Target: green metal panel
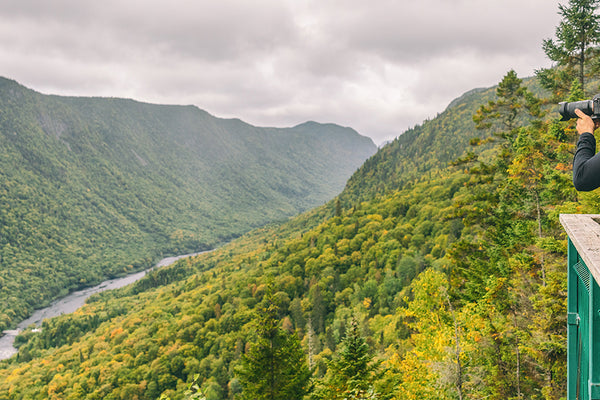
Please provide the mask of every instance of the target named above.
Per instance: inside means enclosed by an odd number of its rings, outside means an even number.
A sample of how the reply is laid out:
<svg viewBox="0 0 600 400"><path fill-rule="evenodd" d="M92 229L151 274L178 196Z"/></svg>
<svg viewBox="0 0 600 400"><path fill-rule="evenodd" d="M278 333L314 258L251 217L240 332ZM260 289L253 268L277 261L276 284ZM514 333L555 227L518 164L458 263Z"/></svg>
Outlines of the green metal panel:
<svg viewBox="0 0 600 400"><path fill-rule="evenodd" d="M580 319L578 306L579 302L578 289L580 285L578 276L575 271L574 266L579 260L578 254L571 240L569 238L568 257L568 329L567 336L568 340L567 381L567 400L577 400L581 391L580 378L580 364L579 356L580 352L578 344Z"/></svg>
<svg viewBox="0 0 600 400"><path fill-rule="evenodd" d="M588 271L587 282L581 266L583 262L579 261L573 268L579 278L577 293L578 312L580 319L577 337L575 338L577 349L577 370L576 377L578 384L579 396L574 399L590 399L588 391L589 369L589 303L590 297L586 283L589 282L589 273ZM584 278L580 278L583 274Z"/></svg>
<svg viewBox="0 0 600 400"><path fill-rule="evenodd" d="M600 287L594 279L591 279L590 290L589 325L589 333L588 337L589 349L588 355L589 359L589 387L590 399L600 400L600 314Z"/></svg>
<svg viewBox="0 0 600 400"><path fill-rule="evenodd" d="M567 317L568 327L568 369L567 396L568 400L600 400L600 287L593 277L569 239L568 268L568 313Z"/></svg>

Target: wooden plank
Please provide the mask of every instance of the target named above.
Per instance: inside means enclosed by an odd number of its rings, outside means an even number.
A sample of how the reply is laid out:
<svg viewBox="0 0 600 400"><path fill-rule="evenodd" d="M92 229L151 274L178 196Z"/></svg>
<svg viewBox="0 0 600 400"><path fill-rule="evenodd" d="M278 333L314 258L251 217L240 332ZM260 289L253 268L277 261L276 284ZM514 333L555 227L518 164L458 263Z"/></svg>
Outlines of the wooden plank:
<svg viewBox="0 0 600 400"><path fill-rule="evenodd" d="M600 284L600 214L561 214L559 219L564 228L580 256L582 258L596 282Z"/></svg>

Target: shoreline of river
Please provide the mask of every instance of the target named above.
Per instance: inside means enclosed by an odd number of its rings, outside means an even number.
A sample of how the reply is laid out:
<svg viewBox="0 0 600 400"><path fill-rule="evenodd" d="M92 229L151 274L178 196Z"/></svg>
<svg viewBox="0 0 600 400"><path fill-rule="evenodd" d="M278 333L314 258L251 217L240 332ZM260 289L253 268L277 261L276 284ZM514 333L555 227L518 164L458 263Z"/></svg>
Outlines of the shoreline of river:
<svg viewBox="0 0 600 400"><path fill-rule="evenodd" d="M0 341L0 360L5 360L15 355L18 351L13 345L16 337L19 333L28 327L33 324L40 326L43 320L66 314L72 313L84 305L86 300L94 294L123 287L142 279L148 273L155 269L170 265L181 259L195 256L212 251L213 250L163 258L152 267L142 271L130 274L120 278L115 278L104 281L98 285L73 292L62 298L56 300L46 307L34 311L30 317L20 322L15 329L3 331Z"/></svg>

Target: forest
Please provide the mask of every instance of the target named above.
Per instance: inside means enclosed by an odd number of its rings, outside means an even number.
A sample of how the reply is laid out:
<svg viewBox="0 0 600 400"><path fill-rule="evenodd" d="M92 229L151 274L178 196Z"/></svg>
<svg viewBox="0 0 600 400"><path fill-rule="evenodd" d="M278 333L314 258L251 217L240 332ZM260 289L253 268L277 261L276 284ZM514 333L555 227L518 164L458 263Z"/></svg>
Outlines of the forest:
<svg viewBox="0 0 600 400"><path fill-rule="evenodd" d="M0 78L0 331L14 326L33 311L70 292L118 276L148 268L164 256L184 254L209 249L266 223L284 219L325 202L341 191L345 181L376 148L371 140L350 129L330 124L305 123L292 128L258 128L237 120L219 119L193 106L154 105L123 99L49 96L32 91L11 80Z"/></svg>
<svg viewBox="0 0 600 400"><path fill-rule="evenodd" d="M574 121L560 122L556 102L587 99L598 91L600 27L596 1L574 0L558 8L563 18L554 38L542 43L545 52L556 65L524 80L510 69L493 88L472 91L454 101L440 115L405 132L366 161L350 179L342 193L328 203L282 223L263 226L208 254L185 260L151 273L135 285L93 296L84 307L72 314L44 321L41 331L28 330L18 337L19 354L0 363L0 399L491 399L562 399L566 394L566 236L557 219L561 213L597 213L600 208L600 195L596 192L576 192L571 181L573 152L577 138Z"/></svg>

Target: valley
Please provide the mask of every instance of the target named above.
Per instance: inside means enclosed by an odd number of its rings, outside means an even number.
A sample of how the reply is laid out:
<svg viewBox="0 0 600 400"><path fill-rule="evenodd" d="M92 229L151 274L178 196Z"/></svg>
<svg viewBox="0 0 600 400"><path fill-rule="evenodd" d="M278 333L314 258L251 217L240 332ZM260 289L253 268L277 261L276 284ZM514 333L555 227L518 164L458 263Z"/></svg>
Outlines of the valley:
<svg viewBox="0 0 600 400"><path fill-rule="evenodd" d="M0 400L558 400L594 397L596 388L596 294L592 235L600 208L597 153L600 49L600 0L569 0L553 5L542 2L433 2L187 2L181 3L1 2L4 41L0 87L0 333ZM564 114L576 106L591 116Z"/></svg>
<svg viewBox="0 0 600 400"><path fill-rule="evenodd" d="M345 181L376 149L371 140L350 129L330 124L305 123L292 128L258 128L235 119L219 119L193 106L152 105L125 99L67 97L44 95L28 89L9 79L0 78L0 329L14 328L17 322L29 316L33 311L72 291L96 285L102 281L148 268L165 256L206 250L264 224L282 220L329 200L343 188Z"/></svg>
<svg viewBox="0 0 600 400"><path fill-rule="evenodd" d="M128 275L121 278L116 278L107 280L95 286L71 293L64 297L56 300L49 306L42 309L38 309L28 318L20 322L15 330L6 330L0 338L0 360L8 359L19 351L14 346L14 342L17 335L22 331L33 326L37 328L31 328L34 332L38 333L43 320L48 319L67 314L71 314L84 305L89 297L95 294L108 290L118 289L136 282L155 269L167 266L183 258L195 256L205 253L203 252L164 258L150 269Z"/></svg>
<svg viewBox="0 0 600 400"><path fill-rule="evenodd" d="M253 345L264 342L265 325L285 339L288 353L302 348L302 359L312 371L313 398L331 398L331 385L342 385L331 372L348 349L349 333L370 350L361 384L381 399L482 397L503 400L519 392L527 398L559 398L565 390L564 377L565 237L557 218L560 212L586 212L598 208L597 196L577 195L569 181L573 128L552 120L543 108L520 106L519 126L500 135L474 126L473 119L483 103L493 107L501 98L496 87L467 93L432 120L415 127L381 149L353 174L343 191L332 200L288 220L255 229L211 253L178 262L121 289L100 293L75 313L44 321L41 331L27 330L18 337L19 354L0 363L0 390L11 394L7 398L117 399L122 398L157 399L162 396L183 400L187 386L198 381L207 400L236 399L251 385L239 368L262 368L247 361ZM518 88L537 84L531 80L521 81L510 71L499 85L517 88L513 102L521 104L534 99Z"/></svg>

